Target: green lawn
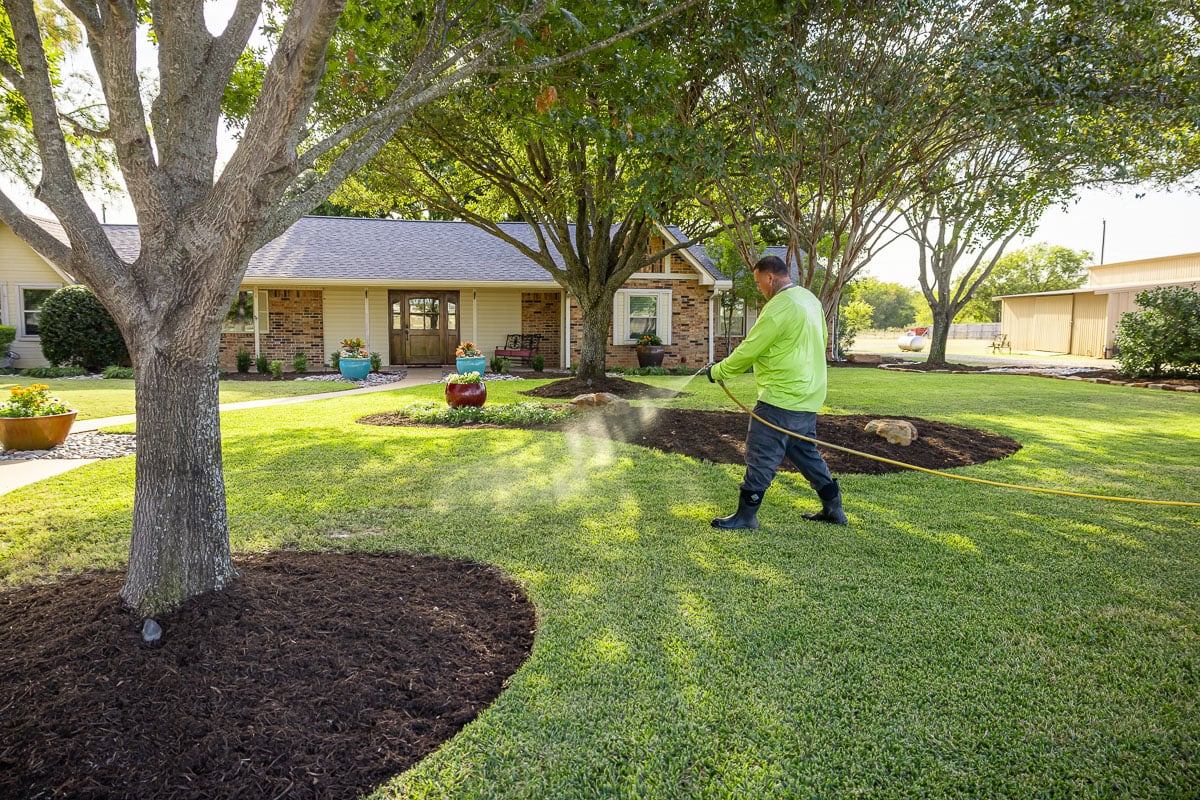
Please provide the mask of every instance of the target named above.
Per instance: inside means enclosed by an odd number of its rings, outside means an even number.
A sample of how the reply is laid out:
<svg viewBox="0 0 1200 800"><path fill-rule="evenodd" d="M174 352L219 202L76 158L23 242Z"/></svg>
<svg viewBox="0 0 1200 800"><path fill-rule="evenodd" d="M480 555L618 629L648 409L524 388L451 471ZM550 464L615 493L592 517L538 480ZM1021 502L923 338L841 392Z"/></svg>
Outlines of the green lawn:
<svg viewBox="0 0 1200 800"><path fill-rule="evenodd" d="M79 412L77 419L91 419L134 414L134 384L133 380L105 379L42 379L17 376L1 376L0 381L0 403L8 399L8 389L14 386L26 386L37 383L49 386L51 395L63 399L69 407ZM220 403L230 403L251 400L325 393L355 388L352 384L334 382L287 381L220 381Z"/></svg>
<svg viewBox="0 0 1200 800"><path fill-rule="evenodd" d="M764 499L760 531L719 532L707 520L732 508L741 470L584 437L516 430L383 428L355 425L355 418L440 392L433 386L222 415L231 533L235 549L402 550L472 558L497 564L527 588L541 619L533 654L497 702L444 747L377 792L380 797L678 798L824 797L1197 797L1200 784L1200 509L1124 504L1018 492L912 473L841 478L851 525L840 529L800 520L817 502L798 475L782 475ZM845 368L832 371L828 413L904 414L949 421L1011 435L1025 446L1009 459L959 471L965 475L1094 493L1196 501L1200 498L1200 398L1172 393L1002 375L917 375ZM13 584L89 567L119 567L125 558L132 497L132 459L91 465L0 498L0 579ZM720 388L699 379L676 404L731 409ZM492 383L488 402L509 402L525 384ZM752 397L752 382L742 377L731 386L742 399Z"/></svg>

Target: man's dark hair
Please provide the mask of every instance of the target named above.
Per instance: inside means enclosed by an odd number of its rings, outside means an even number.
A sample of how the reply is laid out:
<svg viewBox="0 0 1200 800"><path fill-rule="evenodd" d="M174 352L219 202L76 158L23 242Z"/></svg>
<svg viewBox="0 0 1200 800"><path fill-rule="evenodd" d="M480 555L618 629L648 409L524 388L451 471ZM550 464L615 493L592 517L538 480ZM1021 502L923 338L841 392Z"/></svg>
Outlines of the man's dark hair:
<svg viewBox="0 0 1200 800"><path fill-rule="evenodd" d="M763 271L779 275L789 275L787 265L778 256L768 255L760 259L753 267L754 271Z"/></svg>

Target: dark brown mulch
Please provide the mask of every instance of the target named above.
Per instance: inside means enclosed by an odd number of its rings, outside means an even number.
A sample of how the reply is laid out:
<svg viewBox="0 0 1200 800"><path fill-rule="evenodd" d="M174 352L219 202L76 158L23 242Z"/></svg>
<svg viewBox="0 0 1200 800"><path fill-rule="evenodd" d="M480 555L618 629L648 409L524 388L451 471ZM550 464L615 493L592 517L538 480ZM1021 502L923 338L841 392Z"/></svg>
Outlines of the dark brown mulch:
<svg viewBox="0 0 1200 800"><path fill-rule="evenodd" d="M889 444L886 440L864 429L867 422L881 417L875 415L820 415L815 438L821 441L925 468L940 469L971 465L1006 457L1020 449L1019 442L1000 435L946 423L911 417L887 417L908 420L918 429L918 439L907 446ZM658 409L640 425L613 425L614 415L592 415L585 418L586 432L717 463L743 464L748 418L744 413L674 409ZM834 474L881 474L902 471L901 467L849 454L827 447L818 447ZM785 459L781 471L795 471L791 463Z"/></svg>
<svg viewBox="0 0 1200 800"><path fill-rule="evenodd" d="M631 408L619 411L590 411L566 423L541 426L519 426L529 429L569 431L623 441L716 463L743 464L748 417L744 412L706 411L683 409ZM919 438L908 446L894 445L875 434L865 432L865 423L880 417L873 415L824 415L818 417L816 440L930 469L943 469L977 464L1006 457L1020 449L1020 443L1003 435L916 417L888 417L913 422ZM900 471L904 468L825 447L819 447L831 471L837 474L883 474ZM381 413L359 419L359 423L389 426L415 426L411 420L396 413ZM795 471L790 461L784 460L782 471ZM482 427L502 427L491 423Z"/></svg>
<svg viewBox="0 0 1200 800"><path fill-rule="evenodd" d="M241 577L226 591L199 598L161 620L165 634L157 648L142 644L139 623L117 601L122 574L92 573L0 594L0 797L207 798L353 798L404 770L444 742L494 700L531 651L535 612L519 588L493 568L473 563L412 556L277 553L240 560Z"/></svg>
<svg viewBox="0 0 1200 800"><path fill-rule="evenodd" d="M621 378L605 376L587 380L576 378L569 378L556 381L520 393L533 397L554 398L573 398L583 394L596 393L610 393L626 399L653 399L686 396L688 393L654 386Z"/></svg>

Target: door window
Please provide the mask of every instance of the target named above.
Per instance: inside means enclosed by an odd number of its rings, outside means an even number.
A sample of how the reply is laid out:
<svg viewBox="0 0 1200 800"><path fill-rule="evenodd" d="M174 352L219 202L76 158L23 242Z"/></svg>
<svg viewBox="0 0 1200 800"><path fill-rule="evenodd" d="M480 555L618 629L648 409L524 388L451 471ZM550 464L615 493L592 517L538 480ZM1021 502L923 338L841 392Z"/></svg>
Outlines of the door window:
<svg viewBox="0 0 1200 800"><path fill-rule="evenodd" d="M430 331L440 330L440 300L433 298L410 298L409 303L409 329L415 331L419 330Z"/></svg>

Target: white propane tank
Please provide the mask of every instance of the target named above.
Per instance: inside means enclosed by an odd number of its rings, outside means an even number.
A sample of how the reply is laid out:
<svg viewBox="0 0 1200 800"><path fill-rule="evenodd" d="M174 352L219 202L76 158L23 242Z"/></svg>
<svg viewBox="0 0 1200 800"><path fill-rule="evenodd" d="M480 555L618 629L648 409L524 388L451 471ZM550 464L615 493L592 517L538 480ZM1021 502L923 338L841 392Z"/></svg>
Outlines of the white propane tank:
<svg viewBox="0 0 1200 800"><path fill-rule="evenodd" d="M899 337L897 342L899 349L904 351L919 352L923 350L925 345L925 338L917 334L907 333Z"/></svg>

